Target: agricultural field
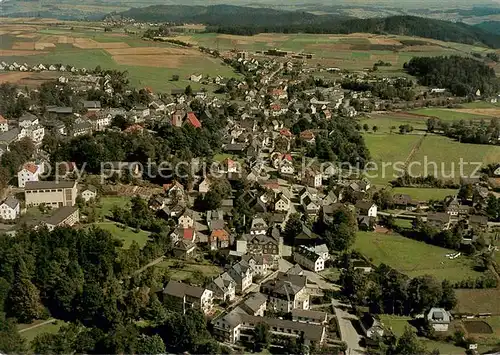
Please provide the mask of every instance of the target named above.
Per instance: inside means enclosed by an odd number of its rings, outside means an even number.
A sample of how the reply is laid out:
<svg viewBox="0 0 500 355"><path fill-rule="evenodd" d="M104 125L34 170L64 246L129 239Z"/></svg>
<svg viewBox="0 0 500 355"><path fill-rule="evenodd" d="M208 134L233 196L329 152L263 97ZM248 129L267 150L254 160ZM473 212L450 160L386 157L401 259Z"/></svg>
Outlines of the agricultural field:
<svg viewBox="0 0 500 355"><path fill-rule="evenodd" d="M435 276L438 280L447 279L452 282L456 282L470 277L475 278L481 276L481 273L473 270L473 263L471 259L465 257L461 257L453 260L448 259L445 255L454 252L450 250L410 239L404 237L396 234L380 234L372 232L358 232L354 248L370 259L376 265L384 263L409 276L414 277L429 274Z"/></svg>
<svg viewBox="0 0 500 355"><path fill-rule="evenodd" d="M100 66L105 69L127 70L132 85L138 87L149 87L154 90L165 91L175 88L183 88L190 84L195 91L204 86L198 83L192 83L187 79L191 74L198 73L211 76L221 75L225 77L239 76L219 59L210 57L193 48L186 48L165 43L142 40L139 36L122 33L104 33L102 28L64 27L53 27L43 24L36 24L25 26L14 24L0 25L0 55L3 61L23 63L30 65L42 63L49 64L64 64L82 68L93 68ZM180 81L171 81L172 75L179 75ZM213 85L206 85L207 90L213 89Z"/></svg>
<svg viewBox="0 0 500 355"><path fill-rule="evenodd" d="M182 40L193 44L219 49L220 51L241 50L255 52L276 48L287 51L311 53L315 55L314 59L307 62L313 65L320 64L324 66L331 66L354 70L358 70L370 67L376 62L380 60L391 63L392 66L382 67L378 70L384 75L396 72L401 72L403 64L415 56L432 56L456 54L461 55L468 55L472 52L485 52L485 48L445 42L428 39L421 39L422 45L412 45L404 44L404 41L410 39L415 42L415 38L391 35L387 36L361 33L355 33L347 35L339 35L329 34L325 35L311 34L275 34L263 33L252 36L243 36L209 33L197 33L195 34L182 34Z"/></svg>
<svg viewBox="0 0 500 355"><path fill-rule="evenodd" d="M498 296L499 290L497 289L458 289L456 292L458 302L456 310L461 313L471 313L475 314L482 313L486 313L490 312L495 315L500 316L500 299ZM500 317L498 326L500 327Z"/></svg>
<svg viewBox="0 0 500 355"><path fill-rule="evenodd" d="M448 196L455 195L459 191L452 189L425 188L402 188L398 187L391 190L393 194L406 194L410 196L415 200L420 201L438 200L442 200Z"/></svg>

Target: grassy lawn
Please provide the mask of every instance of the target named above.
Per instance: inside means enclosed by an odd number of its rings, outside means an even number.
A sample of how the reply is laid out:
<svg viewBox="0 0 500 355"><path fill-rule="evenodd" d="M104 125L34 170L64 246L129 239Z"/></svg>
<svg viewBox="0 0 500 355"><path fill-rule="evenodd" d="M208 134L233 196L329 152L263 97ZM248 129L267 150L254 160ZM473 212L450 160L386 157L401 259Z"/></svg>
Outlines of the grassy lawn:
<svg viewBox="0 0 500 355"><path fill-rule="evenodd" d="M426 188L403 188L399 187L397 188L393 188L392 191L393 194L406 194L410 196L414 199L418 201L442 200L447 196L456 194L458 190L450 189Z"/></svg>
<svg viewBox="0 0 500 355"><path fill-rule="evenodd" d="M126 205L130 203L130 197L122 196L105 196L101 197L99 205L100 205L100 216L104 218L110 216L111 210L113 206L118 205L119 207L123 207L128 206Z"/></svg>
<svg viewBox="0 0 500 355"><path fill-rule="evenodd" d="M411 169L413 174L432 175L446 179L452 179L456 181L460 180L461 171L460 166L461 158L464 163L462 173L466 176L470 176L476 168L475 163L483 164L496 163L500 160L500 147L491 145L467 144L458 142L443 136L427 136L411 161L415 163Z"/></svg>
<svg viewBox="0 0 500 355"><path fill-rule="evenodd" d="M32 329L24 331L20 333L22 336L28 343L35 339L36 336L45 333L49 333L53 334L57 333L59 329L66 323L60 320L56 320L52 323L48 323ZM19 324L17 329L21 330L40 323L44 323L44 320L39 320L29 324Z"/></svg>
<svg viewBox="0 0 500 355"><path fill-rule="evenodd" d="M190 281L194 283L199 283L203 281L202 278L205 277L215 277L219 275L223 270L219 267L215 265L209 264L208 262L198 263L198 264L193 261L188 262L180 260L172 259L168 259L156 265L156 267L164 268L168 270L172 279L179 281Z"/></svg>
<svg viewBox="0 0 500 355"><path fill-rule="evenodd" d="M402 167L413 147L421 137L416 135L384 134L364 134L366 144L372 156L372 161L377 165L377 170L368 172L367 176L370 181L375 184L384 184L397 178L398 174L395 168L394 164L399 163ZM391 163L384 168L382 165L384 163Z"/></svg>
<svg viewBox="0 0 500 355"><path fill-rule="evenodd" d="M110 232L115 238L120 239L123 243L123 248L129 248L132 242L135 241L138 243L141 248L145 245L149 238L150 233L145 231L140 230L137 233L134 229L124 226L124 228L119 227L116 222L109 222L99 222L94 224L102 229Z"/></svg>
<svg viewBox="0 0 500 355"><path fill-rule="evenodd" d="M453 282L459 281L471 277L479 277L481 273L474 271L472 267L472 261L466 257L462 257L452 260L446 258L446 254L454 252L451 250L442 248L417 241L395 234L379 234L372 232L358 232L354 248L370 259L376 265L384 263L401 272L411 277L419 276L429 274L435 276L438 280L447 279Z"/></svg>
<svg viewBox="0 0 500 355"><path fill-rule="evenodd" d="M422 117L418 117L399 116L395 113L390 115L386 114L374 114L370 115L366 118L360 119L361 125L368 124L371 130L373 126L377 126L378 130L377 133L391 133L391 127L397 127L393 130L393 134L399 133L399 126L408 124L412 126L416 130L426 130L427 128L426 123L427 119Z"/></svg>
<svg viewBox="0 0 500 355"><path fill-rule="evenodd" d="M412 228L412 220L405 219L399 218L395 218L395 225L396 225L403 228Z"/></svg>

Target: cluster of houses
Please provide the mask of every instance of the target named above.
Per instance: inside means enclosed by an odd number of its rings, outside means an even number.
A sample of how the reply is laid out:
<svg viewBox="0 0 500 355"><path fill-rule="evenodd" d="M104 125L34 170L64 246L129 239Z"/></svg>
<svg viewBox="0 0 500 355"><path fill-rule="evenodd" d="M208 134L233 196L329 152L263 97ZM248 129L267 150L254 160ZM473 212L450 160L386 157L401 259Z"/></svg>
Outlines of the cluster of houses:
<svg viewBox="0 0 500 355"><path fill-rule="evenodd" d="M21 64L14 62L9 64L4 61L0 62L0 70L10 71L14 71L29 72L29 71L36 72L47 71L62 72L79 73L83 74L87 73L87 69L85 68L80 69L73 66L66 65L60 64L43 64L29 65L25 63Z"/></svg>

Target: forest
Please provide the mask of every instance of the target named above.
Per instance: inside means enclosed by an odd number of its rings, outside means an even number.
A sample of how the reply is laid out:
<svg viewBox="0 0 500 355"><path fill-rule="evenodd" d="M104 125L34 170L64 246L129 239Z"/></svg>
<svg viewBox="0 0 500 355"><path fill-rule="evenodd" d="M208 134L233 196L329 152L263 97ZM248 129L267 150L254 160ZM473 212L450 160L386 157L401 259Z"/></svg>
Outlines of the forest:
<svg viewBox="0 0 500 355"><path fill-rule="evenodd" d="M411 75L417 77L421 85L439 88L445 88L457 96L474 96L480 90L479 95L484 96L490 96L496 94L500 87L494 69L482 62L474 59L458 56L441 56L437 57L414 57L409 62L404 64L405 70Z"/></svg>
<svg viewBox="0 0 500 355"><path fill-rule="evenodd" d="M200 23L208 25L207 32L215 32L242 35L253 35L259 33L336 33L345 34L358 32L382 34L391 34L422 37L454 42L470 44L480 44L495 48L500 48L500 36L486 31L480 28L464 24L412 16L392 16L384 18L358 19L329 14L318 15L302 11L283 11L266 8L254 8L228 5L198 6L168 5L156 5L142 8L134 8L121 13L119 15L141 21Z"/></svg>

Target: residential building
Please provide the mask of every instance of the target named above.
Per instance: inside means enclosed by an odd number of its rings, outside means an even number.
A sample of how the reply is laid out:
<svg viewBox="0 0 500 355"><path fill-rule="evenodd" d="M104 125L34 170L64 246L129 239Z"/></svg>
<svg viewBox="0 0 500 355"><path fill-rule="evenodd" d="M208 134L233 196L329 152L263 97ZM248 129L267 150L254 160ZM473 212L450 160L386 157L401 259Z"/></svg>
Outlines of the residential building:
<svg viewBox="0 0 500 355"><path fill-rule="evenodd" d="M302 179L302 182L306 185L312 187L317 188L322 186L322 176L321 172L314 170L316 169L307 168L304 173L304 175Z"/></svg>
<svg viewBox="0 0 500 355"><path fill-rule="evenodd" d="M271 256L260 254L255 255L243 255L242 260L246 261L252 269L252 273L254 277L266 277L273 267L274 269L275 263Z"/></svg>
<svg viewBox="0 0 500 355"><path fill-rule="evenodd" d="M429 323L434 330L439 332L443 332L448 331L449 325L451 321L451 317L449 312L442 308L432 308L428 313L426 318Z"/></svg>
<svg viewBox="0 0 500 355"><path fill-rule="evenodd" d="M23 165L22 169L17 173L18 181L18 187L24 188L25 187L27 182L30 181L39 181L39 176L41 172L41 166L35 164L30 162Z"/></svg>
<svg viewBox="0 0 500 355"><path fill-rule="evenodd" d="M90 112L94 112L102 110L101 109L101 102L99 101L83 101L83 105L84 109L86 109Z"/></svg>
<svg viewBox="0 0 500 355"><path fill-rule="evenodd" d="M267 296L257 292L258 293L253 293L242 303L240 307L247 313L254 316L258 316L263 317L266 310L267 300Z"/></svg>
<svg viewBox="0 0 500 355"><path fill-rule="evenodd" d="M89 185L81 191L81 195L82 199L86 202L88 202L91 200L95 200L97 197L97 190L95 186Z"/></svg>
<svg viewBox="0 0 500 355"><path fill-rule="evenodd" d="M1 115L0 116L0 132L5 132L9 130L8 124L8 120L6 119Z"/></svg>
<svg viewBox="0 0 500 355"><path fill-rule="evenodd" d="M209 236L208 241L211 250L216 250L226 248L230 247L229 246L229 233L224 229L214 229Z"/></svg>
<svg viewBox="0 0 500 355"><path fill-rule="evenodd" d="M193 228L194 226L194 214L192 210L188 209L186 209L183 214L179 217L178 223L180 227L184 229Z"/></svg>
<svg viewBox="0 0 500 355"><path fill-rule="evenodd" d="M194 253L196 248L196 244L195 244L189 240L181 239L174 243L173 252L174 256L177 258L186 260L194 256Z"/></svg>
<svg viewBox="0 0 500 355"><path fill-rule="evenodd" d="M219 275L217 278L213 279L207 287L207 288L213 292L213 297L224 301L228 302L232 301L235 297L236 293L236 282L227 273L223 273L226 275Z"/></svg>
<svg viewBox="0 0 500 355"><path fill-rule="evenodd" d="M267 223L265 222L263 218L259 217L257 217L252 220L251 225L250 231L250 235L264 235L267 233L268 227Z"/></svg>
<svg viewBox="0 0 500 355"><path fill-rule="evenodd" d="M294 309L291 311L292 319L293 321L311 324L318 324L316 325L326 324L328 319L328 313L319 311L306 310L300 309Z"/></svg>
<svg viewBox="0 0 500 355"><path fill-rule="evenodd" d="M169 306L185 314L187 310L191 308L198 309L205 313L209 313L212 309L213 303L213 292L207 289L176 281L171 280L163 290L163 294L164 302Z"/></svg>
<svg viewBox="0 0 500 355"><path fill-rule="evenodd" d="M18 200L13 196L9 196L7 199L0 204L0 218L3 220L12 220L17 219L20 215L20 204Z"/></svg>
<svg viewBox="0 0 500 355"><path fill-rule="evenodd" d="M355 204L358 214L359 215L366 216L376 218L377 216L377 205L371 202L367 201L359 201Z"/></svg>
<svg viewBox="0 0 500 355"><path fill-rule="evenodd" d="M227 272L230 277L236 282L236 292L243 293L247 288L251 286L253 276L251 268L249 264L246 261L242 260L237 263L231 266Z"/></svg>
<svg viewBox="0 0 500 355"><path fill-rule="evenodd" d="M427 214L427 223L433 227L438 229L441 230L446 230L450 228L451 222L451 215L447 213L443 212L431 212Z"/></svg>
<svg viewBox="0 0 500 355"><path fill-rule="evenodd" d="M34 116L35 115L28 113L23 114L18 120L19 124L19 127L24 128L30 128L31 126L35 126L39 125L39 121L38 117Z"/></svg>
<svg viewBox="0 0 500 355"><path fill-rule="evenodd" d="M74 225L79 222L79 208L72 206L64 206L57 209L51 216L44 220L44 223L50 231L57 227L67 226L70 227Z"/></svg>
<svg viewBox="0 0 500 355"><path fill-rule="evenodd" d="M383 325L378 318L368 313L364 313L360 320L360 324L365 336L370 339L375 339L384 336L384 329Z"/></svg>
<svg viewBox="0 0 500 355"><path fill-rule="evenodd" d="M312 271L317 272L324 270L325 266L325 261L323 257L315 252L308 249L304 246L299 246L294 252L293 257L294 255L294 261L305 268Z"/></svg>
<svg viewBox="0 0 500 355"><path fill-rule="evenodd" d="M25 187L25 196L26 206L37 206L41 204L44 204L51 207L75 206L75 204L77 193L77 181L27 181Z"/></svg>
<svg viewBox="0 0 500 355"><path fill-rule="evenodd" d="M252 342L253 338L254 330L257 325L263 323L268 325L270 333L282 337L288 337L296 339L303 339L305 345L309 346L313 343L320 345L323 343L326 337L326 328L322 325L310 324L275 318L262 317L246 314L243 310L236 308L236 309L218 318L213 321L214 327L214 334L219 340L231 343L236 343L240 341Z"/></svg>
<svg viewBox="0 0 500 355"><path fill-rule="evenodd" d="M327 245L323 243L324 244L320 244L311 246L307 246L306 248L311 251L319 255L326 261L330 259L330 255L329 250Z"/></svg>
<svg viewBox="0 0 500 355"><path fill-rule="evenodd" d="M277 311L287 313L291 312L294 309L309 309L309 302L310 296L307 290L306 283L307 277L305 276L284 274L280 272L276 279L268 280L261 285L261 292L269 296L268 308Z"/></svg>

